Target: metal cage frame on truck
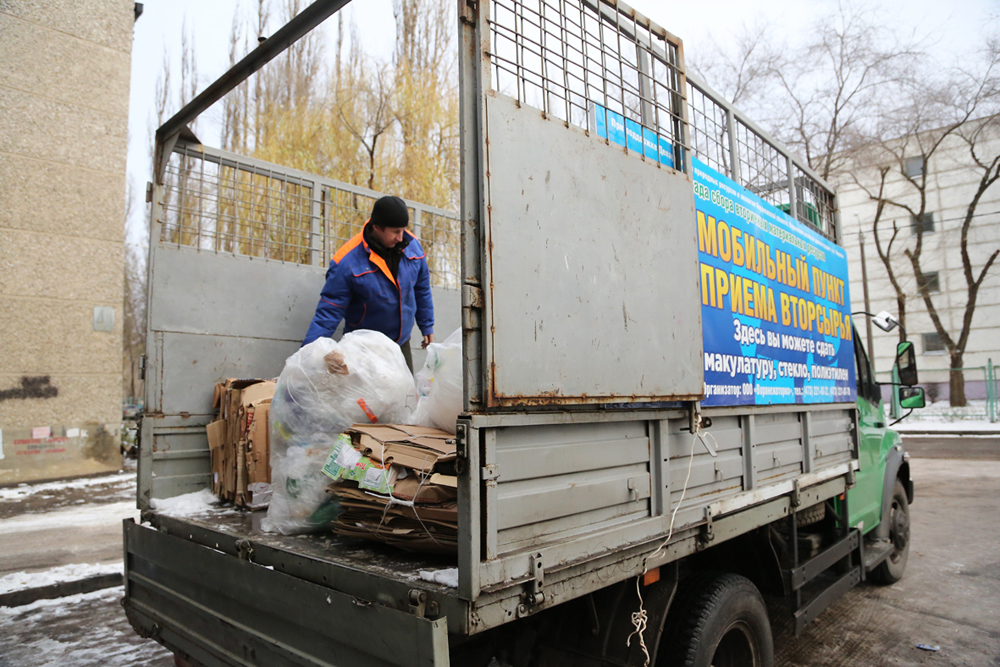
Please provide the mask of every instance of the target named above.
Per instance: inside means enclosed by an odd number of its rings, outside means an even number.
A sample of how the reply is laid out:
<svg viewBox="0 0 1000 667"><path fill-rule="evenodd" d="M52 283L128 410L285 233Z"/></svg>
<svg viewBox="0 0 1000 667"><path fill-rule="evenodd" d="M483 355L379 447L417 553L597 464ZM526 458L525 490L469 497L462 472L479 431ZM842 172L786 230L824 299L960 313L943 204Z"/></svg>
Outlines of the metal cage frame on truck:
<svg viewBox="0 0 1000 667"><path fill-rule="evenodd" d="M465 411L457 424L460 506L457 590L418 580L408 574L407 562L335 537L328 545L255 533L252 519L174 519L152 511L153 500L203 488L210 476L204 426L212 416L207 391L219 377L276 376L305 331L328 255L363 224L363 206L380 193L201 145L186 126L210 105L347 2L316 1L158 129L152 201L146 413L140 450L139 505L153 528L126 525L126 606L136 627L210 664L227 664L239 646L278 651L288 662L308 653L309 639L291 647L274 636L288 605L267 610L254 598L260 591L301 590L309 616L329 605L337 619L353 619L359 605L438 657L448 638L481 633L670 563L845 493L858 467L857 414L853 404L701 408L699 309L690 162L696 156L832 240L841 239L834 192L809 167L699 81L686 74L681 41L623 3L606 0L463 0L458 3L462 179L460 215L407 201L422 232L432 236L428 254L436 275L435 299L464 332ZM677 262L660 263L648 237L628 239L618 249L633 260L591 304L570 258L600 259L592 228L564 237L566 277L555 297L520 295L550 264L547 252L508 239L526 220L516 190L541 203L557 189L591 205L597 196L637 183L630 198L601 196L597 202L608 229L626 238L634 220L668 219L656 229L656 241L675 249ZM596 132L595 104L621 115L669 144L669 160L614 144ZM599 370L552 346L554 339L585 343L569 325L584 314L615 328L619 349L587 351ZM691 295L657 288L663 309L643 309L633 293L650 274L658 281L689 281ZM527 345L524 359L510 353L528 337L528 308L543 301L561 319ZM345 646L343 664L430 664L378 649L368 654ZM656 348L659 359L642 358L635 350L665 323L684 335ZM551 148L599 153L593 174L574 173L575 161L554 155ZM530 160L520 166L511 140L530 136ZM253 291L259 298L236 304L227 285ZM308 628L328 647L338 643L312 620ZM345 552L384 563L368 568L342 556ZM185 610L197 609L201 632L185 623ZM532 214L548 221L565 198ZM207 564L203 573L176 564L174 558ZM714 445L697 435L710 422Z"/></svg>

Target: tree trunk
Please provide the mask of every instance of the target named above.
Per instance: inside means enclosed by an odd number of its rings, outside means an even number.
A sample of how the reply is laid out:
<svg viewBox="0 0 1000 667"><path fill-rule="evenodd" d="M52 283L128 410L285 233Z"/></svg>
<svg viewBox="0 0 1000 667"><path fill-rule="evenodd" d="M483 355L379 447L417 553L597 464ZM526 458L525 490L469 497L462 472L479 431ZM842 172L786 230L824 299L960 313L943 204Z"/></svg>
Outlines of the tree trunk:
<svg viewBox="0 0 1000 667"><path fill-rule="evenodd" d="M950 404L953 407L963 407L967 405L964 374L961 369L963 362L964 353L955 353L950 355L951 365L952 369L949 374Z"/></svg>

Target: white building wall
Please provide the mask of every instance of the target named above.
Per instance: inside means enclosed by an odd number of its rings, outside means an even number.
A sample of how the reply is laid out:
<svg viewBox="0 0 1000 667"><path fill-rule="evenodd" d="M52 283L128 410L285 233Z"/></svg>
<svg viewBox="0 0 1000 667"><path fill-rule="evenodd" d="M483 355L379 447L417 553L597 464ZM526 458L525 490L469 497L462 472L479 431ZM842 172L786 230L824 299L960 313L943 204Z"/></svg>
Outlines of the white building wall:
<svg viewBox="0 0 1000 667"><path fill-rule="evenodd" d="M939 272L940 292L933 295L933 301L943 324L956 342L960 334L968 295L960 248L961 225L983 172L972 168L967 143L956 137L947 139L928 160L927 212L934 215L934 232L924 234L921 264L924 273ZM866 192L847 175L837 183L844 240L849 258L852 310L864 309L859 230L864 230L871 312L897 312L896 295L877 251L872 229L877 207ZM949 353L926 351L922 334L936 332L917 286L914 272L903 250L914 248L916 239L907 210L887 206L878 230L885 250L892 233L893 221L900 230L891 251L891 262L906 297L906 332L918 348L921 383L945 383L939 388L941 398L947 396ZM1000 365L1000 262L995 262L980 289L963 364L965 368L985 366L989 359ZM1000 183L995 183L981 198L968 237L974 277L978 276L990 254L1000 247ZM891 369L898 333L885 333L874 327L875 364L878 373ZM895 164L885 192L919 210L919 194L903 177ZM982 371L966 372L967 398L982 398L984 390ZM1000 150L1000 132L995 132L977 148L978 154L991 160ZM878 172L870 168L857 168L853 176L871 188L877 188ZM856 322L863 339L865 335L865 321L859 317ZM915 147L912 155L920 155Z"/></svg>

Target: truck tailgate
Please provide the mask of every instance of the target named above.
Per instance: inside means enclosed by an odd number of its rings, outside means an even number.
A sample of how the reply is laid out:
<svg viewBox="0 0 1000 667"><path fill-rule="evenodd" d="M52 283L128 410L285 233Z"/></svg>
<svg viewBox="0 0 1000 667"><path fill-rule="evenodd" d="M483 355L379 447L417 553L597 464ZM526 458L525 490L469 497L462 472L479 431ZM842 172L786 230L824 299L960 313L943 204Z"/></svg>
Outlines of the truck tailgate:
<svg viewBox="0 0 1000 667"><path fill-rule="evenodd" d="M448 666L448 619L442 614L433 620L423 617L423 606L408 606L415 583L402 576L388 585L383 576L363 572L365 562L354 572L334 563L327 563L243 539L232 531L214 533L193 521L151 516L157 527L125 522L126 587L124 605L132 626L142 635L153 637L173 650L183 652L205 666L239 665L394 666ZM438 609L461 609L456 598L451 605L438 602L445 587L420 581L415 588L433 596ZM309 577L328 582L327 586L297 575L303 568ZM381 579L377 592L369 579ZM316 538L285 538L299 543Z"/></svg>

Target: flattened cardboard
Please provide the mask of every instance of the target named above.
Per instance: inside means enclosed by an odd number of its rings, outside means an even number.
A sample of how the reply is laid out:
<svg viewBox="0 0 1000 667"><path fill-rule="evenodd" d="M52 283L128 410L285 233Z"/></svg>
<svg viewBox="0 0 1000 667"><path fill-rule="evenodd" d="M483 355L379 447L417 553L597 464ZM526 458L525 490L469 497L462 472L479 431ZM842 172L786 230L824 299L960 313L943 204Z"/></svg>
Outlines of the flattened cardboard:
<svg viewBox="0 0 1000 667"><path fill-rule="evenodd" d="M217 418L206 427L211 455L213 493L222 500L232 501L239 505L259 505L266 497L261 490L261 499L253 499L253 489L260 490L270 483L269 439L268 424L270 403L276 387L276 380L267 380L230 378L214 387L213 404L217 411Z"/></svg>
<svg viewBox="0 0 1000 667"><path fill-rule="evenodd" d="M434 428L404 425L373 425L355 424L347 431L351 436L356 448L371 459L378 460L384 464L393 463L424 472L430 472L439 461L451 460L455 458L454 436L442 430Z"/></svg>

